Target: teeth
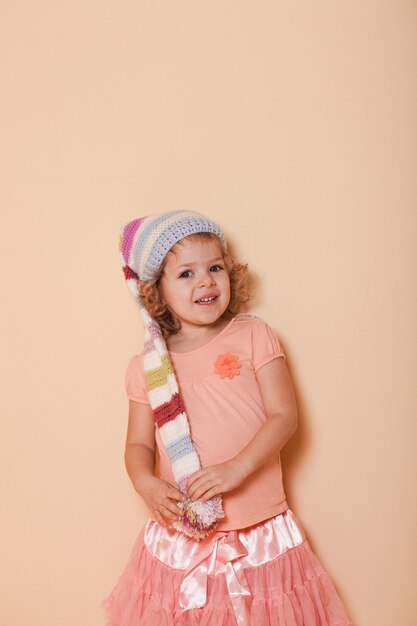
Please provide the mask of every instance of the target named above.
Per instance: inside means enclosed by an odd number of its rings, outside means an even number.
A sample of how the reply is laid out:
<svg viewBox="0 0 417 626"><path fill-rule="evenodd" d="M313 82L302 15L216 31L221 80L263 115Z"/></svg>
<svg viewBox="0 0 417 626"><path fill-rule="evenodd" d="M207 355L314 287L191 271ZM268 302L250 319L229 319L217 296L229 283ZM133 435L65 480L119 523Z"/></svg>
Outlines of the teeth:
<svg viewBox="0 0 417 626"><path fill-rule="evenodd" d="M212 297L210 298L206 298L198 300L197 301L197 302L201 302L205 303L212 302L215 298L216 297Z"/></svg>

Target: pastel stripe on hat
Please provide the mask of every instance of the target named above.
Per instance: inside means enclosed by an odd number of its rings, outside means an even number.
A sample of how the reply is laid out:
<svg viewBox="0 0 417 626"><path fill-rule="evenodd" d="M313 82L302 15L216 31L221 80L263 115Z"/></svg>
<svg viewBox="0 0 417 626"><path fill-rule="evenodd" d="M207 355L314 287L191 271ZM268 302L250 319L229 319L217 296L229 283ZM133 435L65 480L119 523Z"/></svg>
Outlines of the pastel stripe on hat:
<svg viewBox="0 0 417 626"><path fill-rule="evenodd" d="M143 259L146 259L152 244L150 243L149 238L156 235L154 234L158 232L157 229L158 225L167 220L166 215L158 215L145 218L143 225L136 239L132 252L138 272L142 277L144 263Z"/></svg>
<svg viewBox="0 0 417 626"><path fill-rule="evenodd" d="M149 345L145 345L143 359L144 369L148 371L159 367L160 363L159 356L155 355L154 351L150 349Z"/></svg>
<svg viewBox="0 0 417 626"><path fill-rule="evenodd" d="M187 416L186 416L185 411L176 417L175 424L172 422L168 422L159 428L159 433L162 441L165 447L166 447L173 441L186 435L189 431L189 426Z"/></svg>
<svg viewBox="0 0 417 626"><path fill-rule="evenodd" d="M138 268L140 275L144 276L143 280L148 280L151 278L144 275L149 274L149 270L146 272L147 265L149 264L149 258L155 244L161 236L168 232L168 230L182 218L190 214L189 212L183 211L179 212L169 213L153 220L148 223L146 228L139 236L137 242L137 248L141 250L138 259Z"/></svg>
<svg viewBox="0 0 417 626"><path fill-rule="evenodd" d="M171 461L172 466L173 474L178 477L178 483L181 483L182 480L186 479L201 468L199 461L194 452L192 452L173 462Z"/></svg>
<svg viewBox="0 0 417 626"><path fill-rule="evenodd" d="M135 235L140 225L144 220L140 218L128 223L123 229L121 237L121 242L120 247L122 255L126 263L128 263L130 253Z"/></svg>
<svg viewBox="0 0 417 626"><path fill-rule="evenodd" d="M189 432L182 437L172 442L168 445L166 449L170 458L173 462L193 452L193 446Z"/></svg>
<svg viewBox="0 0 417 626"><path fill-rule="evenodd" d="M151 406L158 406L169 401L171 397L175 394L179 392L177 381L174 373L168 376L167 384L148 391L148 396Z"/></svg>
<svg viewBox="0 0 417 626"><path fill-rule="evenodd" d="M173 367L168 355L163 355L161 358L161 362L160 366L146 371L145 376L146 385L148 390L152 390L156 387L162 386L166 384L168 376L173 372Z"/></svg>
<svg viewBox="0 0 417 626"><path fill-rule="evenodd" d="M154 412L156 421L159 427L168 422L174 421L179 415L184 413L184 406L181 398L178 393L173 395L169 401L163 403L159 406L155 408Z"/></svg>

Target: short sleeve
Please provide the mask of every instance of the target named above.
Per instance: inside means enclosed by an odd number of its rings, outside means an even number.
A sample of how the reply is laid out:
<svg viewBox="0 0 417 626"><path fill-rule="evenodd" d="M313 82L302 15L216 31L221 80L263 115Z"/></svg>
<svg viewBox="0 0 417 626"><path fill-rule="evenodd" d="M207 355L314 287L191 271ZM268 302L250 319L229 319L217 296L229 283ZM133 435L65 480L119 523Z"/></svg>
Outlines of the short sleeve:
<svg viewBox="0 0 417 626"><path fill-rule="evenodd" d="M255 372L262 366L277 357L283 357L286 361L286 357L284 353L278 337L274 330L264 321L261 319L257 319L254 323L252 338L253 363Z"/></svg>
<svg viewBox="0 0 417 626"><path fill-rule="evenodd" d="M125 379L125 386L126 394L128 398L137 402L149 404L146 389L146 385L143 366L143 352L132 357L129 362L126 370Z"/></svg>

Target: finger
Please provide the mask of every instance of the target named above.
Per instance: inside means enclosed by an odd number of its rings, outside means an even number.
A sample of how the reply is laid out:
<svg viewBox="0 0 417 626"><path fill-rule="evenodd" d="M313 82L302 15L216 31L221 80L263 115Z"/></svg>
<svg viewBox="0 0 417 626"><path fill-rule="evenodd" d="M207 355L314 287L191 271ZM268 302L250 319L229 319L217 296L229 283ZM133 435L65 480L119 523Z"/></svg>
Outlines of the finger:
<svg viewBox="0 0 417 626"><path fill-rule="evenodd" d="M167 526L166 522L162 516L159 512L160 511L155 510L154 513L156 519L159 524L165 527Z"/></svg>
<svg viewBox="0 0 417 626"><path fill-rule="evenodd" d="M168 497L171 498L176 501L185 501L186 497L180 490L175 488L176 487L172 487L169 491L168 493Z"/></svg>
<svg viewBox="0 0 417 626"><path fill-rule="evenodd" d="M199 488L210 480L214 481L212 476L211 478L208 474L203 474L205 475L202 475L194 481L192 485L188 488L188 494L191 498L191 494L195 494Z"/></svg>
<svg viewBox="0 0 417 626"><path fill-rule="evenodd" d="M199 484L191 493L192 493L191 497L195 500L196 500L200 499L202 495L206 493L206 491L214 486L214 484L213 480L205 480L204 482Z"/></svg>
<svg viewBox="0 0 417 626"><path fill-rule="evenodd" d="M201 497L200 500L204 502L217 495L220 493L220 490L218 486L214 486Z"/></svg>
<svg viewBox="0 0 417 626"><path fill-rule="evenodd" d="M162 505L160 508L160 511L164 518L169 521L177 520L178 519L180 515L180 511L174 513L166 506Z"/></svg>
<svg viewBox="0 0 417 626"><path fill-rule="evenodd" d="M190 476L187 482L187 491L195 481L202 476L203 476L206 470L205 468L202 468Z"/></svg>
<svg viewBox="0 0 417 626"><path fill-rule="evenodd" d="M165 508L169 510L171 514L175 516L175 520L176 519L181 515L182 511L182 509L176 504L175 504L168 499L164 503Z"/></svg>

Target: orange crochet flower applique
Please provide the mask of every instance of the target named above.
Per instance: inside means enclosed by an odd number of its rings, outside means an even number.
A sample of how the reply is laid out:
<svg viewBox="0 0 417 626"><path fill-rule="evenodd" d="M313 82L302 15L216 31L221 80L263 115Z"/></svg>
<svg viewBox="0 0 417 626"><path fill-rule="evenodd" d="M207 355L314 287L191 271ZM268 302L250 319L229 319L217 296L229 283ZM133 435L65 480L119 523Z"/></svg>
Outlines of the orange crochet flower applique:
<svg viewBox="0 0 417 626"><path fill-rule="evenodd" d="M239 369L241 366L239 359L235 354L229 353L223 353L218 356L214 363L214 372L218 374L222 378L232 378L236 375L240 375Z"/></svg>

